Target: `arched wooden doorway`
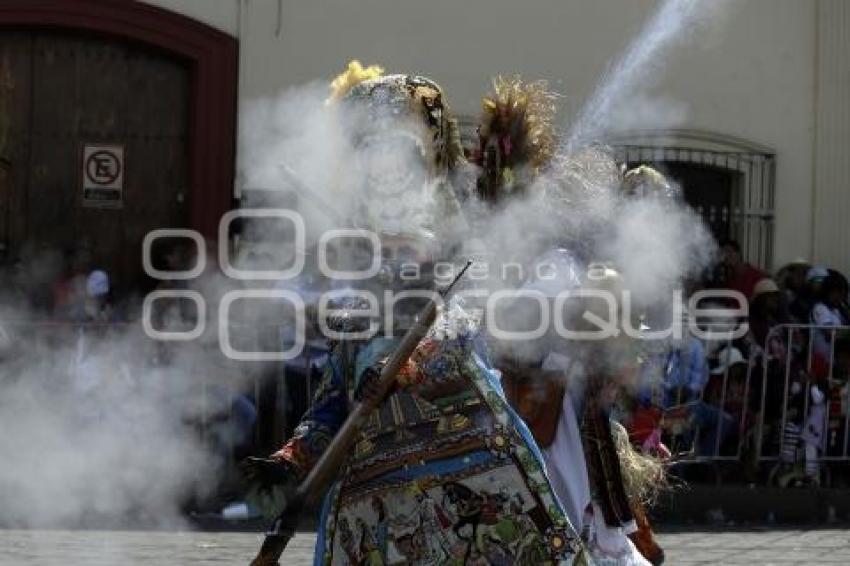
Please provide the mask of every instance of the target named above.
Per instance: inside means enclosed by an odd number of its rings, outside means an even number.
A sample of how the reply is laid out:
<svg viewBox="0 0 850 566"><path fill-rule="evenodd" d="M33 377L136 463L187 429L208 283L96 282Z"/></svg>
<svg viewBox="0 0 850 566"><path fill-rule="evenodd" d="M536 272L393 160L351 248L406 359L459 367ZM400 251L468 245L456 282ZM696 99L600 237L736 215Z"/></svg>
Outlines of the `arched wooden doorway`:
<svg viewBox="0 0 850 566"><path fill-rule="evenodd" d="M119 271L129 278L141 271L141 237L149 229L186 226L214 238L221 215L231 207L234 169L237 75L237 41L228 35L184 16L132 0L5 0L0 3L0 92L0 142L5 142L4 155L0 155L0 238L9 256L28 241L39 240L50 245L74 245L64 239L100 237ZM99 208L82 186L86 148L98 143L123 148L123 196Z"/></svg>

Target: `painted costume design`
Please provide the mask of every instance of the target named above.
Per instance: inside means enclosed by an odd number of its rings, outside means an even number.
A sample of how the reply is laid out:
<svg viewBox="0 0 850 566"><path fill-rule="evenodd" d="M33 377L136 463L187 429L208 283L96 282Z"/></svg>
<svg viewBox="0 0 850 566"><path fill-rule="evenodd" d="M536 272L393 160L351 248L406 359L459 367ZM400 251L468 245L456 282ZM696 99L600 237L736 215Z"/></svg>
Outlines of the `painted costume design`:
<svg viewBox="0 0 850 566"><path fill-rule="evenodd" d="M325 500L317 538L315 565L383 565L406 564L437 565L580 564L582 545L550 485L539 450L527 428L507 404L496 374L491 368L476 326L456 303L445 309L398 377L396 389L373 411ZM351 139L366 165L362 176L364 213L352 215L389 238L410 232L435 234L447 255L461 224L459 197L464 191L457 178L464 161L457 130L439 86L425 77L382 74L381 69L353 64L334 83L332 99L363 119ZM312 404L292 439L272 457L303 479L343 423L361 388L368 388L369 375L396 347L399 339L383 336L364 341L337 341ZM392 152L404 147L406 160L393 161ZM386 273L393 274L394 266L388 263Z"/></svg>
<svg viewBox="0 0 850 566"><path fill-rule="evenodd" d="M581 546L549 483L540 453L527 430L506 403L495 373L489 367L472 335L439 340L432 335L421 343L410 369L420 376L390 396L372 415L337 483L331 488L324 507L317 542L316 564L572 564ZM294 437L276 456L294 463L304 475L343 420L363 370L392 350L396 340L377 338L357 348L341 344L331 358L315 400Z"/></svg>

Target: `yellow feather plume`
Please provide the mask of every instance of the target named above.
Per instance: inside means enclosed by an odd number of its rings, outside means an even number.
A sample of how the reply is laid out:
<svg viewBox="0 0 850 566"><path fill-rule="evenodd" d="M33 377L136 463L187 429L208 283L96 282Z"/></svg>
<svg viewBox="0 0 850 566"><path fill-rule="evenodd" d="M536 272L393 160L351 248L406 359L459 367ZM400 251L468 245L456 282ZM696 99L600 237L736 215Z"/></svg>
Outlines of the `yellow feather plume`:
<svg viewBox="0 0 850 566"><path fill-rule="evenodd" d="M353 60L348 63L347 68L332 81L330 87L331 92L329 100L338 100L342 98L355 86L365 81L377 78L383 75L384 69L377 65L372 65L365 67L357 60Z"/></svg>

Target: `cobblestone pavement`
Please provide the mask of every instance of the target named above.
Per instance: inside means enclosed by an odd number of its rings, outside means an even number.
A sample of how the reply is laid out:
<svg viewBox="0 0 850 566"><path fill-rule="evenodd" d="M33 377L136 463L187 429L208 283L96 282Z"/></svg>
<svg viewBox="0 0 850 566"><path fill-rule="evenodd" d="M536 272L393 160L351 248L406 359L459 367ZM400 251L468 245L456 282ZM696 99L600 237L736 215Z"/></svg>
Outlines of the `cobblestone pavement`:
<svg viewBox="0 0 850 566"><path fill-rule="evenodd" d="M246 565L260 544L260 538L257 534L241 533L115 531L26 531L0 530L0 566L56 566L181 565ZM779 530L665 533L659 536L667 552L667 564L671 566L721 564L757 566L780 564L850 564L850 528L824 530ZM281 562L285 566L306 566L312 563L314 534L300 533L291 542Z"/></svg>

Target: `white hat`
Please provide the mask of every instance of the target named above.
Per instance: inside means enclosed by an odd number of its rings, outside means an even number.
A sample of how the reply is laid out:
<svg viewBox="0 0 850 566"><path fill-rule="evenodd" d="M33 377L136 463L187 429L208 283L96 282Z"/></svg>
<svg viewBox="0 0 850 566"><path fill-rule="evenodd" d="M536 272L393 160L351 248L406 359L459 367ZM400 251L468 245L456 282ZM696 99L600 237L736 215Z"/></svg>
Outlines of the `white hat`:
<svg viewBox="0 0 850 566"><path fill-rule="evenodd" d="M810 262L806 259L798 256L786 264L786 267L795 266L810 266Z"/></svg>
<svg viewBox="0 0 850 566"><path fill-rule="evenodd" d="M719 351L718 356L719 365L710 371L712 375L720 375L725 373L727 369L736 364L741 363L746 363L746 361L739 349L727 346Z"/></svg>
<svg viewBox="0 0 850 566"><path fill-rule="evenodd" d="M814 266L809 269L806 275L806 280L810 282L817 280L821 280L825 278L829 275L828 271L825 267L821 266Z"/></svg>
<svg viewBox="0 0 850 566"><path fill-rule="evenodd" d="M96 270L89 273L86 283L86 292L89 297L100 297L106 295L110 289L110 284L108 275L103 270Z"/></svg>
<svg viewBox="0 0 850 566"><path fill-rule="evenodd" d="M755 285L751 294L750 301L755 300L759 295L775 292L779 292L780 290L778 286L774 280L770 278L763 278Z"/></svg>

